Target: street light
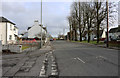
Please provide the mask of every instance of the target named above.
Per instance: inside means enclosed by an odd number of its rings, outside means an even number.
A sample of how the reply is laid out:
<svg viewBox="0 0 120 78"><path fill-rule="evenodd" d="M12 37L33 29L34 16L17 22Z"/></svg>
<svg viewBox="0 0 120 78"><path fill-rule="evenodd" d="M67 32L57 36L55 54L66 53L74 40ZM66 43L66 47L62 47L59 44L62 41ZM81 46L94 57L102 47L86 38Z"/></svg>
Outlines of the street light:
<svg viewBox="0 0 120 78"><path fill-rule="evenodd" d="M107 15L107 42L106 46L109 47L109 35L108 31L109 23L108 24L109 18L108 19L109 14L108 16L109 12L108 5L108 0L106 2Z"/></svg>

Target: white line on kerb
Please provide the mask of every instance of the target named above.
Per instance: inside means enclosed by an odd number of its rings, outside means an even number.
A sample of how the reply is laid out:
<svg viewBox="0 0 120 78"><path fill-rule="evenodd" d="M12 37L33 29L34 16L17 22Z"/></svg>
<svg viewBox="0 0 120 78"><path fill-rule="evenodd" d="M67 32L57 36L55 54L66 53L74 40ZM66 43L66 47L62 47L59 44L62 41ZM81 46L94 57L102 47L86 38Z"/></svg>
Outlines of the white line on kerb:
<svg viewBox="0 0 120 78"><path fill-rule="evenodd" d="M78 57L76 58L81 61L83 63L85 63L83 60Z"/></svg>

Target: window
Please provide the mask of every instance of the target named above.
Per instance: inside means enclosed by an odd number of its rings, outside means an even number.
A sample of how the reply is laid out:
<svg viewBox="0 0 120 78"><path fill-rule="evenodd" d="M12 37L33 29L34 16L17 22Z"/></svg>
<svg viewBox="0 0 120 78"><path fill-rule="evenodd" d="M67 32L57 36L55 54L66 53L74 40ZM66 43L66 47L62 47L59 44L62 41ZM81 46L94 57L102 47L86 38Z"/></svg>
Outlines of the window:
<svg viewBox="0 0 120 78"><path fill-rule="evenodd" d="M15 37L14 35L15 39L16 41L17 39L16 35Z"/></svg>
<svg viewBox="0 0 120 78"><path fill-rule="evenodd" d="M16 29L14 28L15 33L16 33Z"/></svg>
<svg viewBox="0 0 120 78"><path fill-rule="evenodd" d="M12 30L12 24L10 24L10 30Z"/></svg>
<svg viewBox="0 0 120 78"><path fill-rule="evenodd" d="M12 35L9 35L9 40L12 40Z"/></svg>

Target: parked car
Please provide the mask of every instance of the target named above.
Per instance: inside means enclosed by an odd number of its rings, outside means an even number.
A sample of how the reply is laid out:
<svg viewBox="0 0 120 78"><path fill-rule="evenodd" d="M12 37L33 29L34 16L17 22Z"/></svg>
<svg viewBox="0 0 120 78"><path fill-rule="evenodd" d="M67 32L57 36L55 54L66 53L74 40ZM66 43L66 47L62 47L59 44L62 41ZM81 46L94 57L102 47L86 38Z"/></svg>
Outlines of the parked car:
<svg viewBox="0 0 120 78"><path fill-rule="evenodd" d="M96 41L97 39L97 37L95 37L94 36L93 41Z"/></svg>
<svg viewBox="0 0 120 78"><path fill-rule="evenodd" d="M53 39L50 39L50 41L53 41Z"/></svg>

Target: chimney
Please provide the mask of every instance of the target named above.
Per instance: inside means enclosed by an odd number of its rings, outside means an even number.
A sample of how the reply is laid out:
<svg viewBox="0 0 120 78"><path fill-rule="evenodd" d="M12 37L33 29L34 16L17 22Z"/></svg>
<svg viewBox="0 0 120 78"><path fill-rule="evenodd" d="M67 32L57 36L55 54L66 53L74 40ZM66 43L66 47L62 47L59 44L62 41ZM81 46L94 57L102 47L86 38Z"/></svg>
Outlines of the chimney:
<svg viewBox="0 0 120 78"><path fill-rule="evenodd" d="M37 20L34 21L34 26L39 26L39 21Z"/></svg>

